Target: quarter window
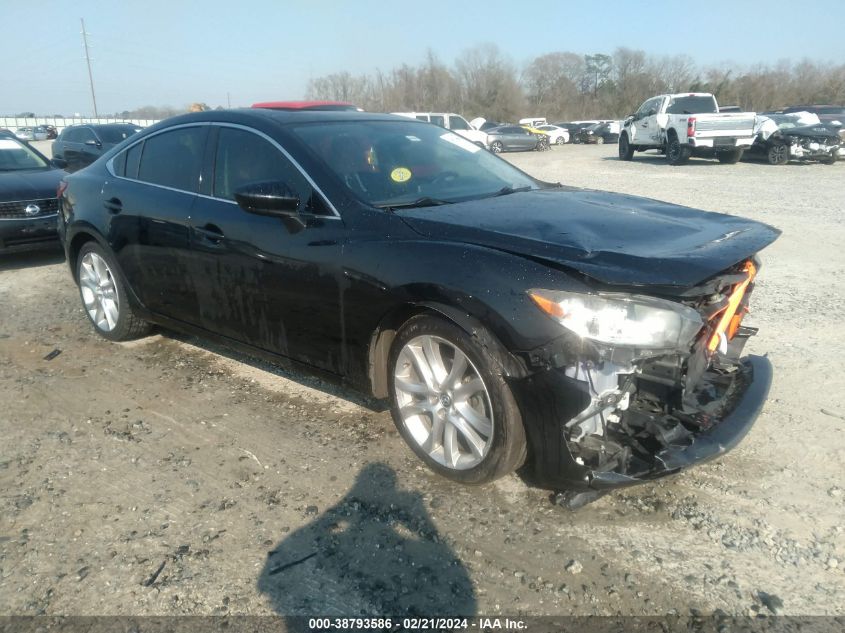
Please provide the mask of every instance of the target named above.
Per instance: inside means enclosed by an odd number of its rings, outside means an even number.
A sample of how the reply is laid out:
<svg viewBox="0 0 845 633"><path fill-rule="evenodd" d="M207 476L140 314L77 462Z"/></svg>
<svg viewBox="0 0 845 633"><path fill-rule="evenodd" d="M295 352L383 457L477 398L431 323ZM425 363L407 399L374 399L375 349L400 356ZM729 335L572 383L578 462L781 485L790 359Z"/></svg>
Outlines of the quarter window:
<svg viewBox="0 0 845 633"><path fill-rule="evenodd" d="M138 171L138 179L144 182L197 193L207 127L190 127L177 129L146 138ZM127 175L129 175L129 163L127 159Z"/></svg>
<svg viewBox="0 0 845 633"><path fill-rule="evenodd" d="M138 177L138 170L144 142L141 142L134 145L124 152L122 152L126 155L125 172L125 177L135 179Z"/></svg>

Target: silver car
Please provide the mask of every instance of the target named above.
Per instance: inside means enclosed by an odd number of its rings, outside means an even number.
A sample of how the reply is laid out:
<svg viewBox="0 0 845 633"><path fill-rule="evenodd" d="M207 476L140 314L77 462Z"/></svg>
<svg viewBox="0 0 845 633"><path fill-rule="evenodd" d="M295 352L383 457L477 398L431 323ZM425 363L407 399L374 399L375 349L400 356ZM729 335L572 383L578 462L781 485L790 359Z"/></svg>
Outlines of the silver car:
<svg viewBox="0 0 845 633"><path fill-rule="evenodd" d="M490 151L494 153L500 153L504 151L524 151L536 149L541 139L537 135L522 127L517 125L506 125L487 130Z"/></svg>
<svg viewBox="0 0 845 633"><path fill-rule="evenodd" d="M15 134L18 139L32 141L46 140L48 135L47 130L39 126L37 127L19 127Z"/></svg>

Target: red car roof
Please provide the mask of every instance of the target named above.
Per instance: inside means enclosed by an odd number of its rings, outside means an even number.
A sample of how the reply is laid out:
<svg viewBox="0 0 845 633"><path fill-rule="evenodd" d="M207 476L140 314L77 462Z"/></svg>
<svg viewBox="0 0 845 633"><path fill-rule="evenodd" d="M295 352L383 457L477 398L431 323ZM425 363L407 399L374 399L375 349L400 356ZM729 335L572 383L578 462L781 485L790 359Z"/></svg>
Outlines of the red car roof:
<svg viewBox="0 0 845 633"><path fill-rule="evenodd" d="M260 102L252 104L251 108L257 108L283 110L356 110L360 111L362 109L350 103L335 101L270 101L268 102Z"/></svg>

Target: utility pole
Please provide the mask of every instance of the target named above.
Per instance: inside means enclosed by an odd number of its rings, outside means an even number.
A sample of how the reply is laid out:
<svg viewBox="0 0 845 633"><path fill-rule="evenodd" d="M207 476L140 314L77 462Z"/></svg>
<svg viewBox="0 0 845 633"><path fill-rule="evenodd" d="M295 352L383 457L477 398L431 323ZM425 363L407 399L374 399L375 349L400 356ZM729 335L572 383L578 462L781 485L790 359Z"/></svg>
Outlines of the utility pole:
<svg viewBox="0 0 845 633"><path fill-rule="evenodd" d="M89 79L94 111L94 118L98 118L98 114L95 93L90 58L87 38L87 34L85 30L84 19L80 17L82 28L82 33L83 43Z"/></svg>
<svg viewBox="0 0 845 633"><path fill-rule="evenodd" d="M230 94L231 93L227 92L227 104L229 109L231 109L231 103Z"/></svg>

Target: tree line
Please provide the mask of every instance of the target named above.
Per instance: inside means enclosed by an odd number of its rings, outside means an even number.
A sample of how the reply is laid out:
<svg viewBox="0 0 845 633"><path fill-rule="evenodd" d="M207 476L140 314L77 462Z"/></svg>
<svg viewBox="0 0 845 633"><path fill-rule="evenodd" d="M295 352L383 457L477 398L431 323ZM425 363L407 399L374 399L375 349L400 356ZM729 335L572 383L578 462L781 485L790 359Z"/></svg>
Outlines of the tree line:
<svg viewBox="0 0 845 633"><path fill-rule="evenodd" d="M575 120L589 118L623 118L651 96L669 92L713 92L721 105L737 105L748 111L763 111L797 104L845 104L845 64L826 64L805 60L795 63L788 61L745 68L700 67L687 55L658 56L627 48L618 48L611 54L582 55L570 52L554 52L540 55L520 68L507 58L495 44L482 44L466 51L449 66L430 51L418 66L404 64L385 72L378 70L370 74L355 75L342 71L309 80L306 98L353 102L368 111L450 111L502 121L513 121L524 116L544 116L551 120Z"/></svg>

